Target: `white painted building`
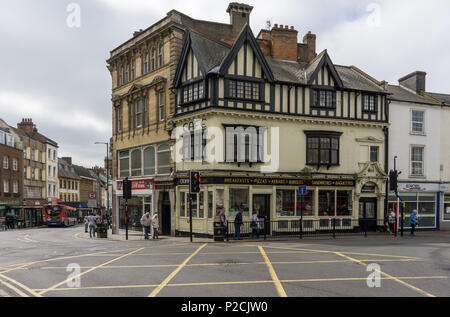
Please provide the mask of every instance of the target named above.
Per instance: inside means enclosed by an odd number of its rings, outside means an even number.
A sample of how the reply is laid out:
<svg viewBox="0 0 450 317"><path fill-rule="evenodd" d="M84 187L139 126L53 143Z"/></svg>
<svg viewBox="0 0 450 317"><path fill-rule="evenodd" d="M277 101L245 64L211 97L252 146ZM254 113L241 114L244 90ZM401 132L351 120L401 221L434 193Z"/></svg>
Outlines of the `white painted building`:
<svg viewBox="0 0 450 317"><path fill-rule="evenodd" d="M400 79L399 86L389 85L388 90L391 94L390 99L389 113L391 126L389 133L389 169L393 170L396 156L396 169L401 172L398 185L400 198L406 203L405 213L406 217L404 224L405 228L410 228L409 221L411 213L415 210L419 212L420 221L419 228L439 229L442 215L441 170L441 106L425 94L426 73L420 72L415 72ZM399 202L394 193L390 192L388 209L400 213Z"/></svg>
<svg viewBox="0 0 450 317"><path fill-rule="evenodd" d="M46 164L46 173L47 177L46 178L47 198L49 201L59 199L59 190L58 167L58 145L54 142L49 139L46 143L46 153L47 157Z"/></svg>

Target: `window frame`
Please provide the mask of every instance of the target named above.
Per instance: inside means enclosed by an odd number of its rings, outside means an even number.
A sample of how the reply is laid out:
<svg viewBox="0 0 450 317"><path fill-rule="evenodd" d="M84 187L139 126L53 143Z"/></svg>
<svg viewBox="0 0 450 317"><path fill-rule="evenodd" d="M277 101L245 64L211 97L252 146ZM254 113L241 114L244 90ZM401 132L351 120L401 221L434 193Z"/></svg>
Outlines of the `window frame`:
<svg viewBox="0 0 450 317"><path fill-rule="evenodd" d="M369 146L369 159L371 163L378 163L380 160L380 147L378 146ZM373 154L372 150L376 148L377 150L376 149L377 157L376 161L373 161L372 158L372 152Z"/></svg>
<svg viewBox="0 0 450 317"><path fill-rule="evenodd" d="M165 95L165 91L159 91L158 94L158 108L159 120L160 122L164 122L165 120L165 101L166 97Z"/></svg>
<svg viewBox="0 0 450 317"><path fill-rule="evenodd" d="M415 177L424 178L425 176L425 146L423 145L411 145L410 148L409 162L410 170L410 174L409 172L410 178L417 178ZM422 150L422 154L421 152L422 157L422 161L417 161L413 161L413 150L416 148L418 148ZM420 162L422 165L421 170L422 168L422 173L420 174L414 174L413 171L414 170L413 165L414 163L418 163Z"/></svg>
<svg viewBox="0 0 450 317"><path fill-rule="evenodd" d="M261 80L236 78L226 78L225 81L225 98L230 99L249 102L264 102L263 96L264 88L263 82Z"/></svg>
<svg viewBox="0 0 450 317"><path fill-rule="evenodd" d="M189 105L193 103L203 102L206 98L207 100L206 87L206 82L203 78L199 80L191 81L186 83L181 86L180 92L180 105L183 106ZM199 97L195 98L195 91L197 91Z"/></svg>
<svg viewBox="0 0 450 317"><path fill-rule="evenodd" d="M341 138L343 134L342 132L322 131L304 131L306 138L306 165L311 166L318 166L319 168L322 166L326 166L329 168L333 166L340 166ZM318 152L318 157L317 162L313 162L309 160L311 150L317 150ZM322 163L322 152L329 150L329 163ZM310 148L310 143L312 139L318 139L319 141L317 149ZM328 139L330 144L329 149L322 149L322 139ZM333 152L337 150L337 162L333 164ZM334 147L333 140L338 141L337 149L332 148Z"/></svg>
<svg viewBox="0 0 450 317"><path fill-rule="evenodd" d="M337 106L337 92L335 89L323 87L319 88L315 88L313 87L311 88L310 89L310 108L316 110L320 109L323 110L336 110ZM321 106L322 97L321 93L325 93L324 97L325 105ZM328 105L329 98L329 92L331 95L331 106Z"/></svg>
<svg viewBox="0 0 450 317"><path fill-rule="evenodd" d="M410 133L414 135L425 135L425 118L426 114L425 110L413 109L411 109L410 118ZM423 115L423 120L422 122L416 121L414 121L414 113L422 113ZM422 131L414 131L414 126L415 122L417 124L421 124L422 126Z"/></svg>
<svg viewBox="0 0 450 317"><path fill-rule="evenodd" d="M363 94L362 97L362 112L365 113L376 114L378 111L378 96L374 94ZM372 108L371 101L372 101L371 98L373 98L373 106ZM367 106L366 103L366 97L367 99Z"/></svg>

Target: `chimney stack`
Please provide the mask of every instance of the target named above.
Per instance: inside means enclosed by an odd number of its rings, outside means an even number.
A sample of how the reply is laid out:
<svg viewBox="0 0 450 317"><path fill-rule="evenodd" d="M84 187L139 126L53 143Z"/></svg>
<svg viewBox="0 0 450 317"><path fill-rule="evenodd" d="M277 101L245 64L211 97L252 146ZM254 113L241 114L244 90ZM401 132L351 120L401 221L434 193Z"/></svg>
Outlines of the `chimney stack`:
<svg viewBox="0 0 450 317"><path fill-rule="evenodd" d="M62 159L66 161L68 164L68 165L72 165L72 157L63 157Z"/></svg>
<svg viewBox="0 0 450 317"><path fill-rule="evenodd" d="M425 72L417 71L399 79L399 83L401 87L402 86L414 91L418 94L422 95L426 90L426 78L427 74Z"/></svg>
<svg viewBox="0 0 450 317"><path fill-rule="evenodd" d="M298 32L292 25L292 27L281 25L278 28L278 24L275 24L271 31L271 46L272 50L271 54L274 59L294 61L297 61L297 44Z"/></svg>
<svg viewBox="0 0 450 317"><path fill-rule="evenodd" d="M241 3L233 2L229 4L227 11L228 12L230 16L230 23L233 27L233 33L237 35L242 29L246 24L250 24L250 15L253 9L253 7L249 5Z"/></svg>
<svg viewBox="0 0 450 317"><path fill-rule="evenodd" d="M23 118L21 123L18 123L17 125L18 129L20 129L25 132L29 134L33 134L35 127L31 118Z"/></svg>

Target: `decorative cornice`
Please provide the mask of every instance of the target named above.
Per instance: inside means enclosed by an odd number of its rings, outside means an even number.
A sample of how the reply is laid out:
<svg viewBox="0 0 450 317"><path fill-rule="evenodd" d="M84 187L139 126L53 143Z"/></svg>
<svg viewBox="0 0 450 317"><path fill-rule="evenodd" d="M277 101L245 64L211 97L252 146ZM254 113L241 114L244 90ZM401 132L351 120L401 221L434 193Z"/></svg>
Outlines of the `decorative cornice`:
<svg viewBox="0 0 450 317"><path fill-rule="evenodd" d="M251 119L296 122L310 124L322 124L330 126L343 126L366 127L382 128L389 127L389 123L375 122L369 122L352 120L336 119L335 118L331 119L317 117L317 118L270 113L238 111L229 109L223 110L215 108L208 108L197 112L184 115L181 117L175 117L173 120L175 124L180 123L188 122L194 119L205 117L220 116Z"/></svg>

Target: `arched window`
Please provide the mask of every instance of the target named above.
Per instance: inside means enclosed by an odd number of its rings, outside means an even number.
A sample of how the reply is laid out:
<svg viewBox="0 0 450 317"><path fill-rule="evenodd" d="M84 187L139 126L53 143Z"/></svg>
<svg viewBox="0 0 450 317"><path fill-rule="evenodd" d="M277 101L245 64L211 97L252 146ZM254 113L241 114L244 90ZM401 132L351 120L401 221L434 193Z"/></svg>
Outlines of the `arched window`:
<svg viewBox="0 0 450 317"><path fill-rule="evenodd" d="M158 174L162 175L165 174L169 174L171 173L170 160L170 147L167 145L160 145L158 148L157 158L158 170Z"/></svg>
<svg viewBox="0 0 450 317"><path fill-rule="evenodd" d="M131 176L141 176L142 174L142 157L140 148L135 150L133 150L131 154Z"/></svg>
<svg viewBox="0 0 450 317"><path fill-rule="evenodd" d="M151 146L149 147L147 147L144 151L144 175L154 175L156 174L155 157L155 148Z"/></svg>

